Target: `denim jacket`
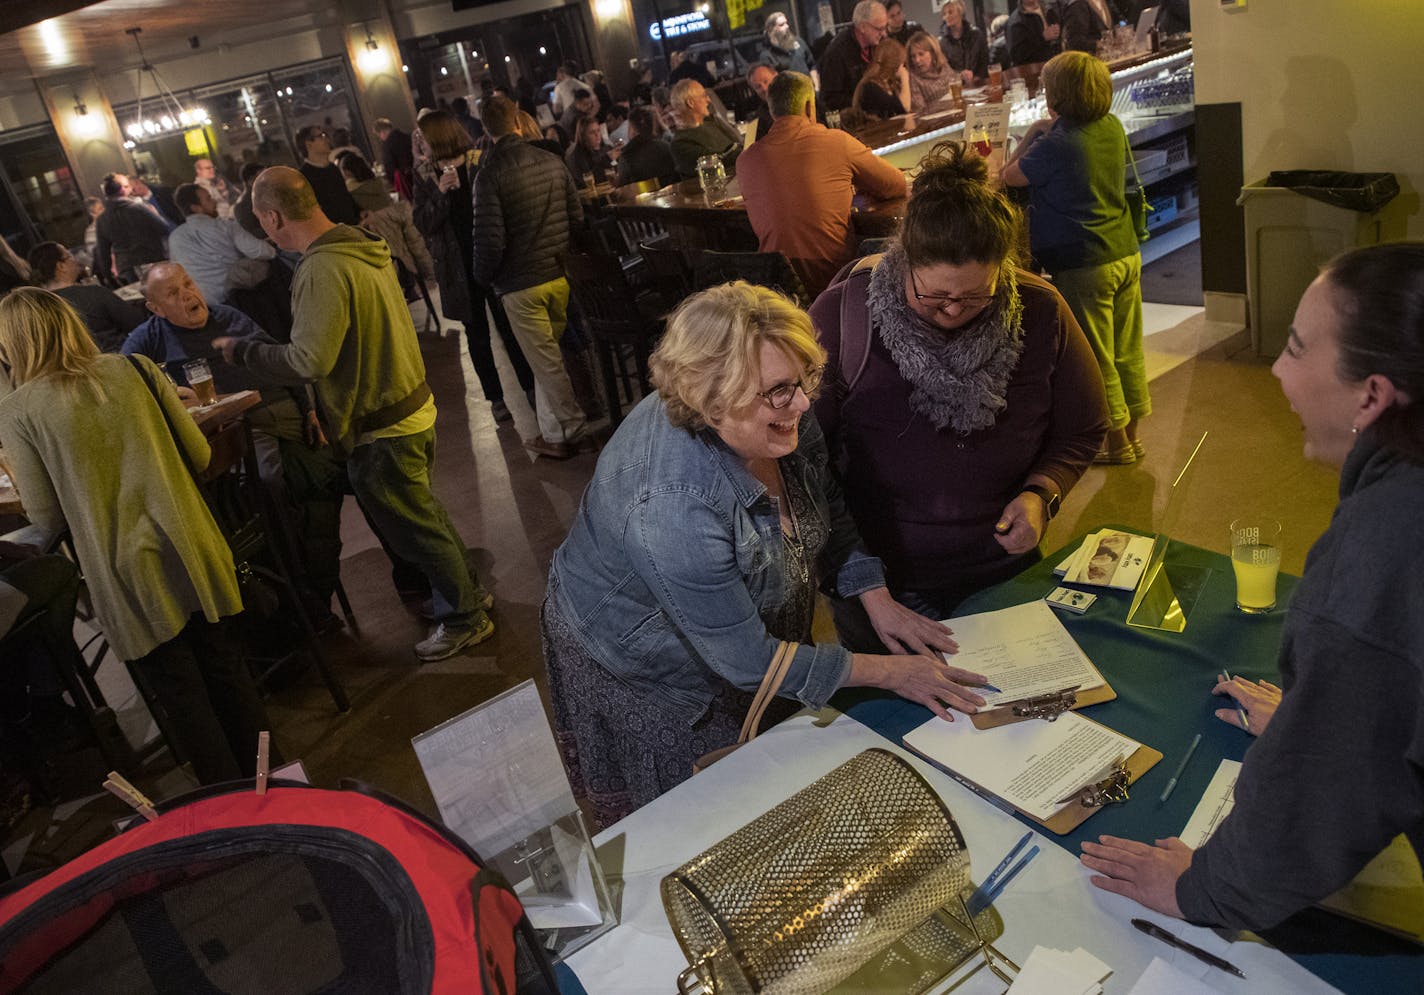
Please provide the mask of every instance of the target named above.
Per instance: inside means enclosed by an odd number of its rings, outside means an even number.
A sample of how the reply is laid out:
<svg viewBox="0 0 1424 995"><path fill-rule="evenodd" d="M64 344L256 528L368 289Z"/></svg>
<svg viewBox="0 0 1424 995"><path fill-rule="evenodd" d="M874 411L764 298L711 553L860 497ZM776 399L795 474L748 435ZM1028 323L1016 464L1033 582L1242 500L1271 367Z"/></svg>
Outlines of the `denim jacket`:
<svg viewBox="0 0 1424 995"><path fill-rule="evenodd" d="M669 424L662 399L653 394L637 406L604 449L569 534L553 558L549 596L579 632L587 650L618 678L660 697L695 721L717 694L714 673L741 689L754 690L761 682L778 645L760 618L784 599L783 543L777 503L712 428L693 434ZM797 451L781 460L782 472L799 474L829 535L817 567L823 588L848 598L885 585L882 562L866 553L828 465L827 448L814 415L801 418ZM799 646L781 693L819 708L849 676L851 653L836 643Z"/></svg>

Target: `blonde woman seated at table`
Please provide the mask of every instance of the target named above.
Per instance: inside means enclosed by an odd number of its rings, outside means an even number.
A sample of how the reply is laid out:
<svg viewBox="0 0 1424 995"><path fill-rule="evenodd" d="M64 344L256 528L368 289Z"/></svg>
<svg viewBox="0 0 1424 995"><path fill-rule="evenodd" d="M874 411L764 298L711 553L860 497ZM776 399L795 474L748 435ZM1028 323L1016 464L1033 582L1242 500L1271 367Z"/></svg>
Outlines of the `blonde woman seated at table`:
<svg viewBox="0 0 1424 995"><path fill-rule="evenodd" d="M166 717L165 729L204 785L254 773L257 736L271 725L228 620L244 610L232 555L188 469L208 466L210 446L166 378L150 360L100 353L73 308L53 293L25 287L0 300L0 366L12 392L0 399L0 440L30 521L54 534L69 530L95 611L110 648L139 678Z"/></svg>
<svg viewBox="0 0 1424 995"><path fill-rule="evenodd" d="M1082 864L1097 873L1091 883L1173 916L1204 925L1256 930L1269 928L1339 890L1401 833L1424 855L1424 585L1424 520L1418 512L1424 504L1424 242L1402 242L1354 250L1330 262L1300 300L1285 349L1271 368L1303 426L1305 456L1340 469L1340 501L1327 530L1313 546L1286 613L1279 657L1283 688L1238 679L1212 689L1243 703L1250 732L1259 737L1247 754L1234 791L1234 808L1202 847L1194 851L1174 837L1150 844L1106 836L1083 846ZM1217 717L1237 726L1239 713L1234 706L1216 711Z"/></svg>
<svg viewBox="0 0 1424 995"><path fill-rule="evenodd" d="M957 75L945 59L940 47L930 35L922 31L910 36L907 44L910 99L909 109L915 114L939 100L950 91L952 81Z"/></svg>
<svg viewBox="0 0 1424 995"><path fill-rule="evenodd" d="M734 742L755 692L783 641L799 643L768 723L804 705L819 708L842 686L881 686L951 719L947 707L971 712L984 700L962 685L982 683L982 677L945 664L938 654L957 649L947 629L900 606L887 594L881 562L866 553L828 469L826 448L810 407L826 362L807 314L771 290L739 282L711 288L688 299L675 311L650 365L657 393L639 403L604 448L568 535L554 557L541 620L556 730L575 789L592 802L600 826L616 821L689 777L697 757ZM853 654L839 645L809 641L818 585L861 602L884 642L902 656Z"/></svg>
<svg viewBox="0 0 1424 995"><path fill-rule="evenodd" d="M906 48L897 41L887 37L878 42L871 55L871 59L854 92L852 99L852 110L870 118L887 119L905 114L911 103L911 86L906 61Z"/></svg>

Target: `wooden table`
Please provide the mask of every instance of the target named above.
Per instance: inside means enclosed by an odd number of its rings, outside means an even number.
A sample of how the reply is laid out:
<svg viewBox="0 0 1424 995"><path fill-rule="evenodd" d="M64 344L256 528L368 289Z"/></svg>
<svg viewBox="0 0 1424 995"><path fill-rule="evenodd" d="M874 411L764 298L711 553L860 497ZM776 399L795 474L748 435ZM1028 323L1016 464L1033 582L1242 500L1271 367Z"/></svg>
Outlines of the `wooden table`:
<svg viewBox="0 0 1424 995"><path fill-rule="evenodd" d="M214 404L204 407L191 403L187 404L189 413L206 436L211 437L220 429L241 417L243 413L262 403L260 392L247 390L220 396ZM20 496L8 471L2 451L0 454L0 474L4 474L4 480L0 482L0 514L22 515L24 510Z"/></svg>
<svg viewBox="0 0 1424 995"><path fill-rule="evenodd" d="M245 390L227 395L220 395L214 404L203 407L198 406L196 402L184 401L189 413L205 435L210 436L223 426L237 419L245 412L261 404L263 399L258 391Z"/></svg>

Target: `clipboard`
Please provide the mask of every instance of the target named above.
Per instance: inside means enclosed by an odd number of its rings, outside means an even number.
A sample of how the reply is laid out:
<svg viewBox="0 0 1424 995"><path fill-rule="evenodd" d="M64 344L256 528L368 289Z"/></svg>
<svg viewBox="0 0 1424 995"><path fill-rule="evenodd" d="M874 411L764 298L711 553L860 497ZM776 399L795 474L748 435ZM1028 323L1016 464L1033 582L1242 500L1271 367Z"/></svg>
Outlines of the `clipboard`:
<svg viewBox="0 0 1424 995"><path fill-rule="evenodd" d="M1128 799L1126 790L1164 757L1161 752L1142 744L1129 756L1119 761L1122 777L1121 798L1101 798L1092 804L1085 804L1081 801L1066 805L1047 819L1041 819L1021 809L919 749L902 737L901 746L956 780L975 793L1005 811L1017 814L1059 836L1068 835L1106 804L1119 803ZM1081 796L1093 789L1102 787L1102 781L1092 781L1073 794ZM1084 716L1083 721L1102 726Z"/></svg>
<svg viewBox="0 0 1424 995"><path fill-rule="evenodd" d="M1065 711L1074 710L1116 699L1118 694L1104 678L1101 686L1086 690L1071 688L1058 693L1031 697L1005 703L997 707L977 712L970 717L974 727L983 731L1023 721L1038 720L1052 721ZM1066 695L1072 691L1072 703L1066 703Z"/></svg>

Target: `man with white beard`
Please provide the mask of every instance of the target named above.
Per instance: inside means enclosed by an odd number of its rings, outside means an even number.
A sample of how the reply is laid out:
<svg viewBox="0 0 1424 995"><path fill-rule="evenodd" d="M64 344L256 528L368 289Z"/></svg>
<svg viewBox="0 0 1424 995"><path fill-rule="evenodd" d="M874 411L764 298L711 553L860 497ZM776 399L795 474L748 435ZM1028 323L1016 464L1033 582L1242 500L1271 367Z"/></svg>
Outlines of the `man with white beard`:
<svg viewBox="0 0 1424 995"><path fill-rule="evenodd" d="M764 23L765 38L759 50L758 61L769 66L778 72L790 70L808 74L819 92L820 86L819 76L814 66L814 58L808 45L794 33L785 13L777 11L768 14Z"/></svg>

